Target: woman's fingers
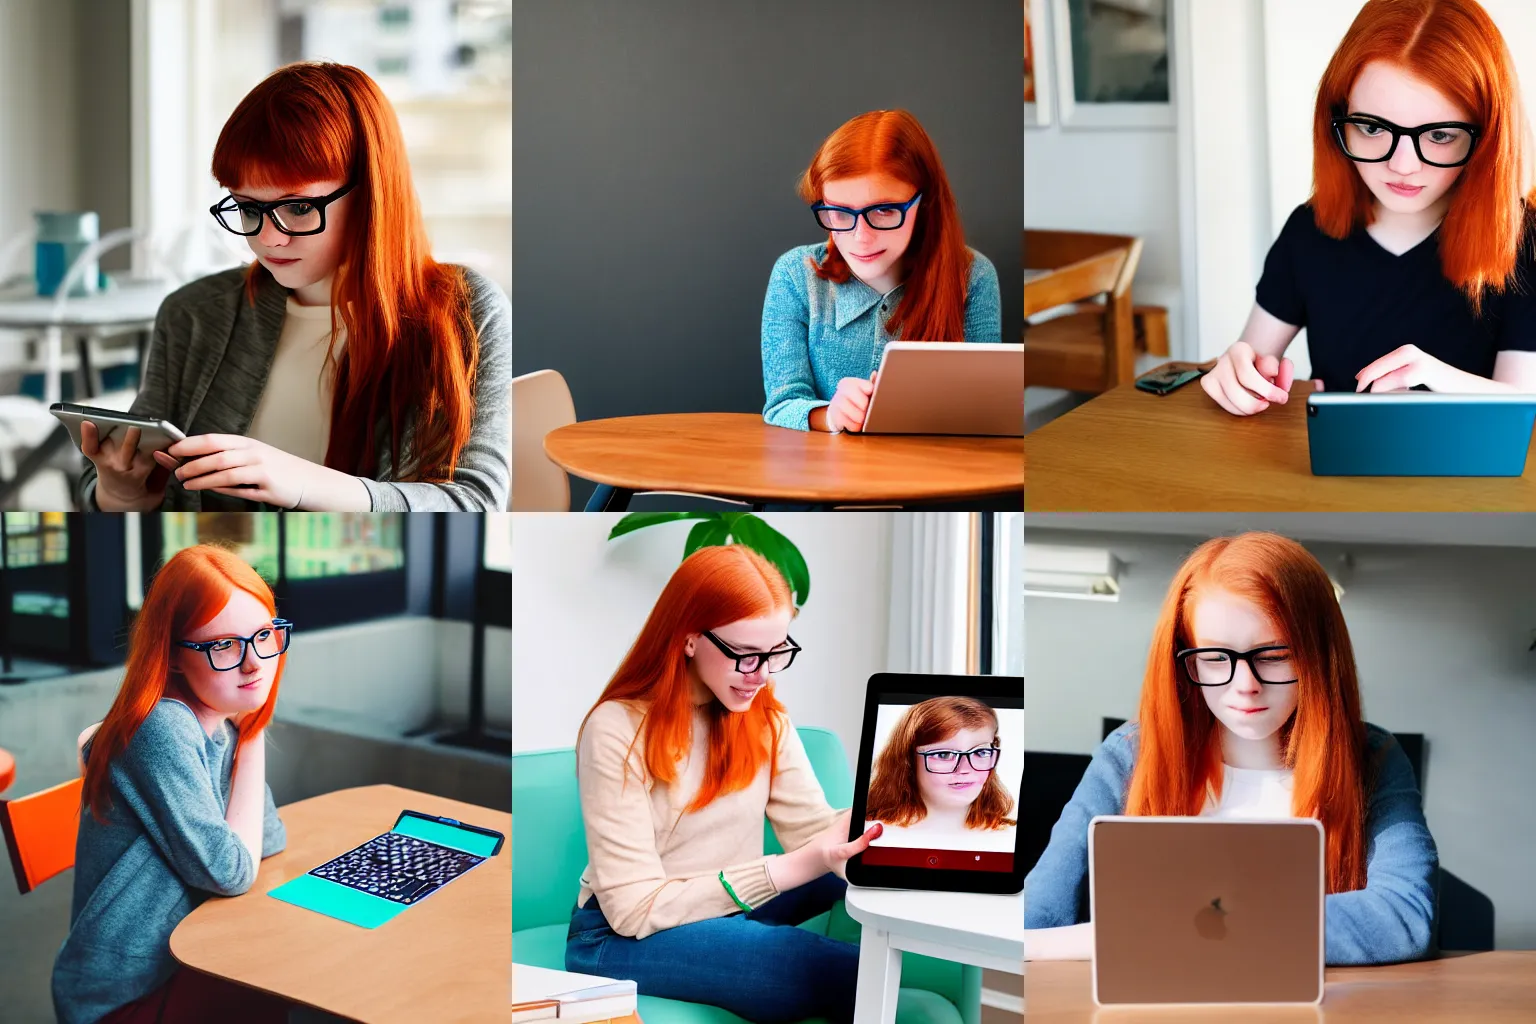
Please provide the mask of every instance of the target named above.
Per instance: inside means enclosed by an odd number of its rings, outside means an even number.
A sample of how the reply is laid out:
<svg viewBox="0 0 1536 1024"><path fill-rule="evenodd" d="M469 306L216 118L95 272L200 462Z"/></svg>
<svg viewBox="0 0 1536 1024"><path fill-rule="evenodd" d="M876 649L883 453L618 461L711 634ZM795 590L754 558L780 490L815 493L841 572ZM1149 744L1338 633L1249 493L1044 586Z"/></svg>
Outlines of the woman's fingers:
<svg viewBox="0 0 1536 1024"><path fill-rule="evenodd" d="M1234 362L1237 381L1260 399L1268 401L1282 401L1288 396L1277 388L1269 378L1274 374L1265 374L1255 362L1244 361ZM1278 374L1278 364L1274 364L1274 373Z"/></svg>
<svg viewBox="0 0 1536 1024"><path fill-rule="evenodd" d="M186 490L204 490L235 487L244 484L263 484L258 466L238 466L232 468L208 473L188 479L184 479L183 486Z"/></svg>
<svg viewBox="0 0 1536 1024"><path fill-rule="evenodd" d="M81 421L80 430L81 452L88 458L94 460L99 451L99 439L96 427L91 421Z"/></svg>

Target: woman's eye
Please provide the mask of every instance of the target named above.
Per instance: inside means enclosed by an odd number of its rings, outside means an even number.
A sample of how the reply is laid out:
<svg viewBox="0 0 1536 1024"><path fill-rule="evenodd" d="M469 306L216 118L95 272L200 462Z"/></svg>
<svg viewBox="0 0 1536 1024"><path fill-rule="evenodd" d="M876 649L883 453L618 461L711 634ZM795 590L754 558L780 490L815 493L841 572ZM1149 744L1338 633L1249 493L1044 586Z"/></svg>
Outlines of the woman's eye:
<svg viewBox="0 0 1536 1024"><path fill-rule="evenodd" d="M938 751L929 756L935 756L942 762L946 762L954 760L956 756L955 752L949 751Z"/></svg>
<svg viewBox="0 0 1536 1024"><path fill-rule="evenodd" d="M312 204L298 203L288 204L289 211L295 216L303 217L308 215L313 212L314 208Z"/></svg>
<svg viewBox="0 0 1536 1024"><path fill-rule="evenodd" d="M1385 130L1381 126L1368 124L1355 124L1355 129L1368 137L1376 135Z"/></svg>
<svg viewBox="0 0 1536 1024"><path fill-rule="evenodd" d="M232 640L225 639L214 641L210 650L220 651L227 650L232 646L233 642Z"/></svg>
<svg viewBox="0 0 1536 1024"><path fill-rule="evenodd" d="M1447 144L1454 141L1455 137L1453 133L1445 131L1436 131L1429 133L1428 137L1430 142L1434 144L1441 145Z"/></svg>
<svg viewBox="0 0 1536 1024"><path fill-rule="evenodd" d="M255 639L260 640L268 639L272 635L273 631L270 629L264 629L256 635Z"/></svg>

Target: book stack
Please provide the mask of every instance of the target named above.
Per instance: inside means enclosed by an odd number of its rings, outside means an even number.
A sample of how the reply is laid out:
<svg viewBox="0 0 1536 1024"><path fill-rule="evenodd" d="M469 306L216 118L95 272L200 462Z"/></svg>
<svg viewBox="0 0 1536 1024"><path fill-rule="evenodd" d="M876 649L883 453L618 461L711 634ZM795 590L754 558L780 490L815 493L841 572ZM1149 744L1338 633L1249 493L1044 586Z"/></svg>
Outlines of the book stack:
<svg viewBox="0 0 1536 1024"><path fill-rule="evenodd" d="M590 1024L627 1018L637 1024L637 986L633 980L618 980L513 963L512 1024L542 1021L556 1021L560 1024Z"/></svg>

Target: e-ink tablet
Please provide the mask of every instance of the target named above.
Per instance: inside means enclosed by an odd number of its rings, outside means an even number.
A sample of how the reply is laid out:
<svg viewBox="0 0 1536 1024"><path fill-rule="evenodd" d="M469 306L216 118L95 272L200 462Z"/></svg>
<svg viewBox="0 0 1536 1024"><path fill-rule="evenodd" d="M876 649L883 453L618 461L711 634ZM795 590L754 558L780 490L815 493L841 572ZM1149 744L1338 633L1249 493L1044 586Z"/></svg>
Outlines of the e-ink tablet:
<svg viewBox="0 0 1536 1024"><path fill-rule="evenodd" d="M501 833L451 819L404 810L392 829L269 892L274 898L366 928L376 928L499 852L505 840Z"/></svg>
<svg viewBox="0 0 1536 1024"><path fill-rule="evenodd" d="M883 834L847 863L847 880L858 886L1016 895L1023 889L1024 863L1018 816L1023 774L1023 677L882 673L869 679L850 827L851 840L879 821Z"/></svg>

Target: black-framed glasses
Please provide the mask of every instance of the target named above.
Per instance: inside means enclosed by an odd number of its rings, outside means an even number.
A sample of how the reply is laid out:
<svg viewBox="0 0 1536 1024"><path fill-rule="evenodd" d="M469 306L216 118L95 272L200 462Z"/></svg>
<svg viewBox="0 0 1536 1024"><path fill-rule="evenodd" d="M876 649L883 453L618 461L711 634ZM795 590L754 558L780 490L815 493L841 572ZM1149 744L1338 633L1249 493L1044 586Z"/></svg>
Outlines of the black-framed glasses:
<svg viewBox="0 0 1536 1024"><path fill-rule="evenodd" d="M952 774L957 770L962 760L968 762L972 770L979 772L991 772L996 766L1000 753L998 746L988 745L967 751L947 750L938 750L919 752L924 762L924 767L927 772L935 774Z"/></svg>
<svg viewBox="0 0 1536 1024"><path fill-rule="evenodd" d="M908 211L922 197L921 191L904 203L883 203L856 209L821 203L813 204L811 209L819 225L825 230L840 232L853 230L860 216L875 230L893 230L902 227Z"/></svg>
<svg viewBox="0 0 1536 1024"><path fill-rule="evenodd" d="M1180 650L1176 657L1190 683L1199 686L1221 686L1229 684L1235 676L1236 664L1240 661L1246 662L1255 678L1266 684L1292 684L1298 682L1293 653L1289 647L1281 645L1270 645L1243 652L1217 647L1203 647Z"/></svg>
<svg viewBox="0 0 1536 1024"><path fill-rule="evenodd" d="M1470 160L1480 130L1478 126L1463 122L1437 122L1406 128L1378 117L1367 115L1336 115L1331 122L1336 140L1346 156L1357 162L1383 162L1390 159L1402 137L1410 138L1420 162L1442 168L1462 166Z"/></svg>
<svg viewBox="0 0 1536 1024"><path fill-rule="evenodd" d="M245 199L238 199L231 195L210 207L210 212L222 228L238 235L249 237L260 233L264 217L269 217L278 231L291 236L315 235L324 232L326 224L326 208L352 190L356 182L350 182L336 191L324 197L290 197L268 202Z"/></svg>
<svg viewBox="0 0 1536 1024"><path fill-rule="evenodd" d="M176 642L177 646L204 652L212 669L216 671L228 671L236 668L244 662L248 643L253 647L258 658L267 659L280 655L288 649L293 623L287 619L275 618L270 625L258 631L250 637L223 637L196 642L182 640Z"/></svg>
<svg viewBox="0 0 1536 1024"><path fill-rule="evenodd" d="M734 662L736 672L743 675L755 672L766 662L766 670L770 673L782 672L792 664L795 656L801 649L790 637L786 636L787 647L779 648L769 652L737 652L728 646L710 631L706 630L702 633L721 653Z"/></svg>

